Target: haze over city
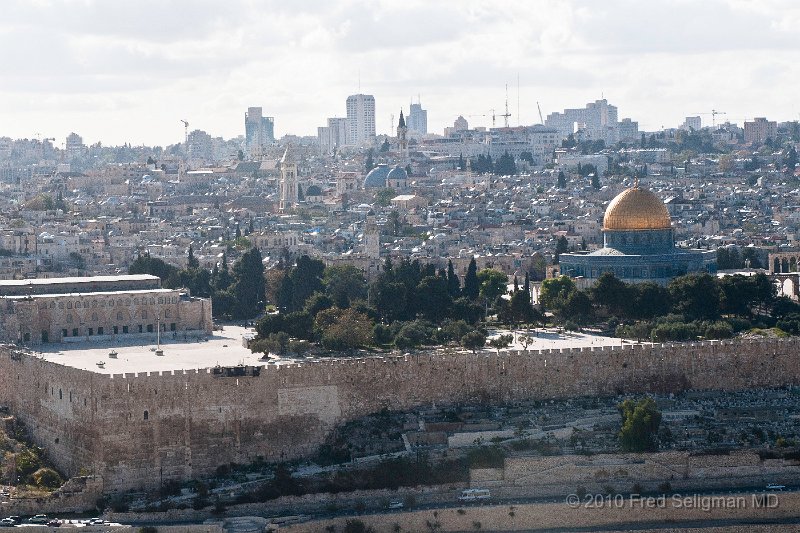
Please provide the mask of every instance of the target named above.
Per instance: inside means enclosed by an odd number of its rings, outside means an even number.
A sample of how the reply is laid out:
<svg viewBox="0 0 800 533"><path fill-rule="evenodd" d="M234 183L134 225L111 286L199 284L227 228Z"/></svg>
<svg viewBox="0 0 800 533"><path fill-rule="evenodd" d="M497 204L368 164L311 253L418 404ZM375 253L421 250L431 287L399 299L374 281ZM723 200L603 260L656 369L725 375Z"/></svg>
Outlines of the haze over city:
<svg viewBox="0 0 800 533"><path fill-rule="evenodd" d="M486 2L283 2L129 1L5 1L0 26L0 125L4 136L64 138L70 131L79 131L87 143L166 145L182 141L182 118L213 135L229 138L241 135L242 109L256 104L275 119L275 134L313 135L326 116L343 116L345 96L360 92L376 95L377 133L392 133L391 117L418 95L429 114L429 131L440 132L459 115L472 115L471 124L491 126L491 110L503 113L508 85L509 125L538 123L537 100L544 114L605 96L648 131L678 126L685 116L723 109L732 123L762 115L784 120L798 119L794 88L800 80L795 33L800 18L800 6L793 1L525 2L500 1Z"/></svg>

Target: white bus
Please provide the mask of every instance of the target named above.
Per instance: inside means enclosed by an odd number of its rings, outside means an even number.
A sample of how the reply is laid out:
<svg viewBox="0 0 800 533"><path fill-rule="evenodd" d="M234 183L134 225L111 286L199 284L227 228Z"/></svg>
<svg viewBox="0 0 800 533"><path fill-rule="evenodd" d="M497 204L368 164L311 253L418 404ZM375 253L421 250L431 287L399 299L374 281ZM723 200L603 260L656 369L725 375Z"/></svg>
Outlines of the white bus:
<svg viewBox="0 0 800 533"><path fill-rule="evenodd" d="M461 501L468 502L487 500L490 499L490 491L487 489L466 489L462 490L461 494L458 499Z"/></svg>

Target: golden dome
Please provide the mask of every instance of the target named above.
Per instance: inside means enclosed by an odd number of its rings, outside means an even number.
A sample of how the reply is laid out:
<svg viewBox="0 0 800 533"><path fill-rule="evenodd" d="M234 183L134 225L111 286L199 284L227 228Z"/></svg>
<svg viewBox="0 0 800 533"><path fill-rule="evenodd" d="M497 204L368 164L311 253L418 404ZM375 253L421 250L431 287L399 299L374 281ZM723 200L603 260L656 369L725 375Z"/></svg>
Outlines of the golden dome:
<svg viewBox="0 0 800 533"><path fill-rule="evenodd" d="M603 222L604 230L646 230L669 229L671 225L670 216L665 205L655 194L648 190L634 187L625 190L614 198L609 205L605 213Z"/></svg>

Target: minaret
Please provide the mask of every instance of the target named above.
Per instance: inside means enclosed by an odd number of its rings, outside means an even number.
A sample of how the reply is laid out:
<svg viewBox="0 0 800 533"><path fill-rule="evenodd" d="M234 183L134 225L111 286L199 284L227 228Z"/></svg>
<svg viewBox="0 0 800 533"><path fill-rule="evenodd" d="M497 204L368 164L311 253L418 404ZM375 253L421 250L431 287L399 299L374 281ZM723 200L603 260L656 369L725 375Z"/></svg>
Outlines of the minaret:
<svg viewBox="0 0 800 533"><path fill-rule="evenodd" d="M279 207L281 211L285 211L294 207L298 202L297 167L296 157L291 144L288 144L281 161L280 203Z"/></svg>
<svg viewBox="0 0 800 533"><path fill-rule="evenodd" d="M402 109L401 109L399 121L397 129L397 135L399 147L401 165L404 166L409 163L409 158L408 139L407 135L408 131Z"/></svg>

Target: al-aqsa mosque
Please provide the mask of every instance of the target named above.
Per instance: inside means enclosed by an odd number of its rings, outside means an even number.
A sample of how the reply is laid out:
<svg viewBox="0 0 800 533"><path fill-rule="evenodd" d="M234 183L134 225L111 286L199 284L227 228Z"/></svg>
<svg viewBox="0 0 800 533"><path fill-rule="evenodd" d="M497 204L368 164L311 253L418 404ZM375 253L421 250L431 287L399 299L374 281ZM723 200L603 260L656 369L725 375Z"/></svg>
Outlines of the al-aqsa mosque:
<svg viewBox="0 0 800 533"><path fill-rule="evenodd" d="M560 255L560 270L562 274L576 279L581 287L591 286L604 272L610 272L623 281L637 283L649 281L664 285L675 277L695 272L716 273L716 251L692 250L675 247L674 234L669 213L663 202L653 192L639 187L638 180L634 186L623 191L612 200L606 210L603 221L604 247L590 253L573 253Z"/></svg>

